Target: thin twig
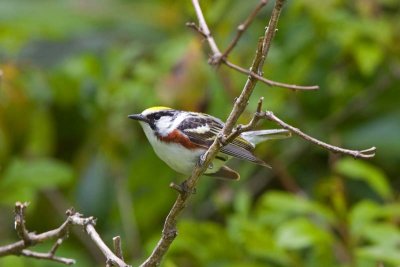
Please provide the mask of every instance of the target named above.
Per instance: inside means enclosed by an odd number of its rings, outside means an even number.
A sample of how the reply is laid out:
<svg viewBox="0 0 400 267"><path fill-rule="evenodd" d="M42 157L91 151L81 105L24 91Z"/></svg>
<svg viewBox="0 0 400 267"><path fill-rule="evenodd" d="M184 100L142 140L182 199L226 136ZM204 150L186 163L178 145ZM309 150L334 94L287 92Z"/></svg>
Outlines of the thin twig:
<svg viewBox="0 0 400 267"><path fill-rule="evenodd" d="M56 256L50 253L46 253L36 252L29 250L25 249L20 252L22 253L18 254L22 256L29 257L39 259L49 260L69 265L75 264L77 262L73 259L72 259L61 257Z"/></svg>
<svg viewBox="0 0 400 267"><path fill-rule="evenodd" d="M274 37L276 33L277 29L277 25L279 18L284 2L285 1L281 1L277 0L275 4L274 8L272 11L271 20L270 18L269 23L266 29L265 35L263 39L263 43L262 56L260 64L257 70L258 74L262 76L263 74L262 69L270 48L272 44L272 40ZM256 72L255 69L251 71Z"/></svg>
<svg viewBox="0 0 400 267"><path fill-rule="evenodd" d="M207 38L207 36L200 27L199 27L193 22L187 22L186 25L187 27L192 29L200 34L205 38Z"/></svg>
<svg viewBox="0 0 400 267"><path fill-rule="evenodd" d="M24 215L26 207L30 204L26 202L25 203L17 202L15 206L15 229L19 237L23 240L26 245L30 245L32 241L26 228L25 223L25 219Z"/></svg>
<svg viewBox="0 0 400 267"><path fill-rule="evenodd" d="M217 154L222 145L218 138L216 138L205 154L201 157L200 162L193 170L191 175L181 186L178 196L165 221L161 237L159 241L151 254L140 267L158 266L173 241L177 235L177 218L185 207L188 200L194 191L200 176L205 172L209 165ZM250 75L240 95L237 99L224 127L221 132L222 136L229 136L237 120L244 110L258 80ZM211 36L200 7L198 0L192 0L194 6L199 20L200 28L206 33L209 44L214 54L214 59L216 54L220 57L220 53ZM256 54L251 67L251 71L257 71L261 68L264 61L263 59L267 54L269 50L264 47L271 39L267 42L264 41L269 33L267 29L265 37L260 40ZM277 0L274 9L274 11L270 20L276 22L281 10L282 4L285 0ZM276 23L269 23L270 27L275 31Z"/></svg>
<svg viewBox="0 0 400 267"><path fill-rule="evenodd" d="M331 151L336 153L340 153L350 155L356 158L371 158L375 156L376 147L372 147L364 150L354 150L346 149L335 146L328 144L306 134L300 130L286 123L277 117L270 111L266 111L263 115L265 118L278 124L283 128L288 130L306 140Z"/></svg>
<svg viewBox="0 0 400 267"><path fill-rule="evenodd" d="M210 59L210 64L215 65L219 64L222 55L213 37L212 36L210 31L206 22L202 11L198 0L192 0L192 3L194 7L199 23L199 25L198 29L200 29L200 33L205 37L211 49L213 54L211 58Z"/></svg>
<svg viewBox="0 0 400 267"><path fill-rule="evenodd" d="M49 254L54 255L59 247L60 247L64 239L65 238L61 238L57 239L57 240L52 247L49 252Z"/></svg>
<svg viewBox="0 0 400 267"><path fill-rule="evenodd" d="M121 259L122 260L124 260L122 251L121 240L120 236L117 236L113 238L113 243L114 247L115 255Z"/></svg>
<svg viewBox="0 0 400 267"><path fill-rule="evenodd" d="M244 32L245 32L259 12L268 2L268 0L261 0L259 3L247 18L244 22L237 27L237 31L236 35L227 48L222 54L221 58L226 59L229 54L233 49L236 45Z"/></svg>
<svg viewBox="0 0 400 267"><path fill-rule="evenodd" d="M285 88L293 90L319 90L319 85L305 86L289 84L288 84L267 79L255 73L241 67L225 59L222 59L223 63L227 66L237 71L251 76L268 85L278 87Z"/></svg>

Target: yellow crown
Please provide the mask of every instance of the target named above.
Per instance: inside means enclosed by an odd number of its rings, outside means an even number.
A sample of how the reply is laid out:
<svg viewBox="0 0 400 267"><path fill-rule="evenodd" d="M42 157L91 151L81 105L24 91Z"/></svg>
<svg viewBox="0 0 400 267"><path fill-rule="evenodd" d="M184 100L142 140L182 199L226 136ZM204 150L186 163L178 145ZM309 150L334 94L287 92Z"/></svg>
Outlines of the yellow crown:
<svg viewBox="0 0 400 267"><path fill-rule="evenodd" d="M165 110L169 110L172 108L161 106L153 106L155 107L151 107L143 111L144 112L151 112Z"/></svg>

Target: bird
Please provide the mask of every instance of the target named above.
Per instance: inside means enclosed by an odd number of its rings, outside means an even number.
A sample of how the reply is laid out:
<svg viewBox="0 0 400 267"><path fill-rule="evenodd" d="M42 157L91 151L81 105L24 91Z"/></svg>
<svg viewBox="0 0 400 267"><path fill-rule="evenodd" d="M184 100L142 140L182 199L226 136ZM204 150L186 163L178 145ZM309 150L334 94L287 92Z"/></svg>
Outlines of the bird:
<svg viewBox="0 0 400 267"><path fill-rule="evenodd" d="M224 122L219 119L208 114L196 112L177 110L168 107L158 106L154 106L146 109L138 114L132 114L127 117L138 121L157 156L167 164L171 168L177 172L186 175L190 175L195 166L199 161L201 156L207 151L224 126ZM283 129L271 129L267 130L259 130L244 132L229 143L222 147L208 168L204 173L204 175L231 180L240 180L240 174L234 170L225 165L232 157L251 162L266 167L271 167L252 153L256 145L261 142L272 139L278 139L290 137L291 133L287 130Z"/></svg>

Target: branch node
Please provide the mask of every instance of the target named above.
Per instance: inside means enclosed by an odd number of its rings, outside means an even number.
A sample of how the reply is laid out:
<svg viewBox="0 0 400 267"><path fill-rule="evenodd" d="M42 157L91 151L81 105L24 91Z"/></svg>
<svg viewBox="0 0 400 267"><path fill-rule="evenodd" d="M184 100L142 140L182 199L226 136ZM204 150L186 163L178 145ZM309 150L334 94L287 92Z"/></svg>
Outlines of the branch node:
<svg viewBox="0 0 400 267"><path fill-rule="evenodd" d="M262 107L264 99L264 97L260 97L260 98L258 102L256 112L257 116L259 116L259 115L262 111Z"/></svg>
<svg viewBox="0 0 400 267"><path fill-rule="evenodd" d="M70 208L68 210L67 209L65 213L67 216L71 216L74 215L76 211L74 211L76 210L72 207Z"/></svg>
<svg viewBox="0 0 400 267"><path fill-rule="evenodd" d="M208 63L209 64L213 66L217 66L221 64L223 61L223 55L220 53L216 53L214 54L209 58Z"/></svg>
<svg viewBox="0 0 400 267"><path fill-rule="evenodd" d="M172 228L174 229L169 229L168 231L164 231L163 229L162 233L163 235L166 239L173 240L178 234L178 233L176 229L177 228Z"/></svg>
<svg viewBox="0 0 400 267"><path fill-rule="evenodd" d="M169 186L173 189L177 191L179 194L184 195L196 194L196 189L190 189L187 184L186 180L181 183L182 184L177 184L173 182L171 182Z"/></svg>
<svg viewBox="0 0 400 267"><path fill-rule="evenodd" d="M117 257L124 261L122 250L121 240L120 236L115 236L113 239L114 250Z"/></svg>
<svg viewBox="0 0 400 267"><path fill-rule="evenodd" d="M108 258L106 260L106 267L110 267L114 266L115 263L112 259Z"/></svg>
<svg viewBox="0 0 400 267"><path fill-rule="evenodd" d="M202 37L207 38L207 36L201 28L193 22L187 22L186 25L187 27L192 29L201 35Z"/></svg>
<svg viewBox="0 0 400 267"><path fill-rule="evenodd" d="M26 229L25 220L25 211L26 207L30 204L27 202L22 203L20 202L16 202L15 207L15 223L14 227L17 232L18 236L23 240L25 245L27 246L31 245L33 241L30 237L28 230Z"/></svg>
<svg viewBox="0 0 400 267"><path fill-rule="evenodd" d="M227 143L227 137L222 134L223 133L218 133L217 137L216 138L216 139L218 143L219 147L222 147L226 145Z"/></svg>

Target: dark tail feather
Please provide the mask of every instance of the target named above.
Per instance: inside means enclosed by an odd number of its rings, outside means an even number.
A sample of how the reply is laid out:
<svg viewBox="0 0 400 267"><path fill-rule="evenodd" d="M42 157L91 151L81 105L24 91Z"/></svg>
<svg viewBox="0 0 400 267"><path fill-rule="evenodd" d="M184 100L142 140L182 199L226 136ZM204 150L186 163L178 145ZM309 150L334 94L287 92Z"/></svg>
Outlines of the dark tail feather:
<svg viewBox="0 0 400 267"><path fill-rule="evenodd" d="M230 180L238 180L240 179L240 175L234 170L233 170L226 166L222 166L218 171L214 173L206 174L205 175L213 177L225 179Z"/></svg>

